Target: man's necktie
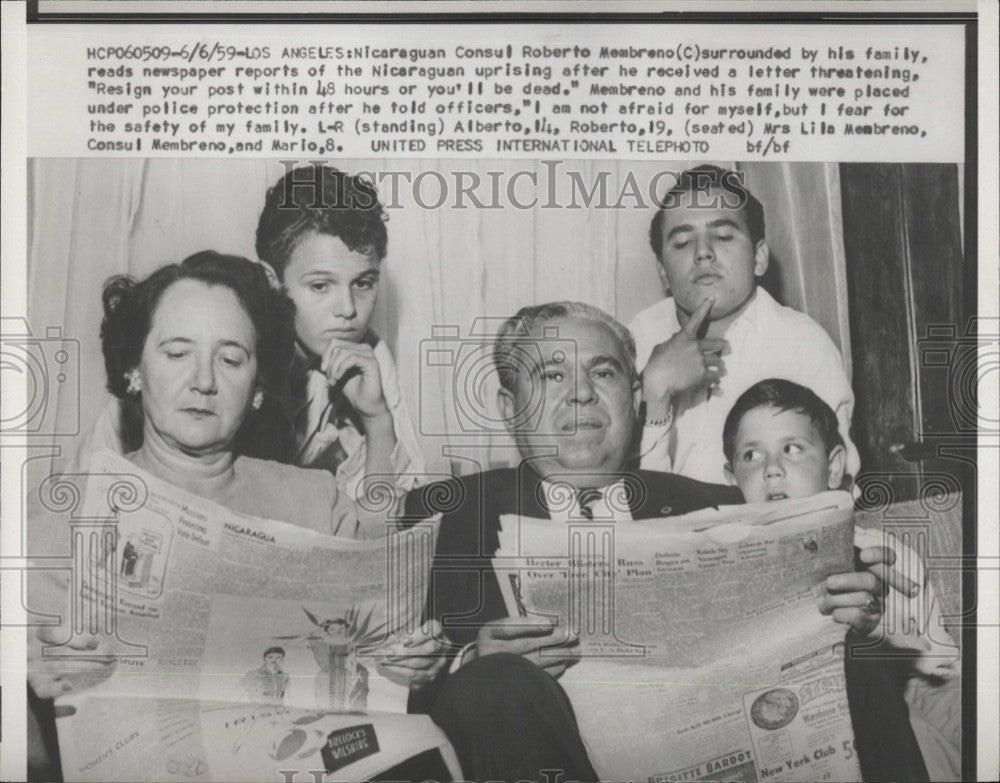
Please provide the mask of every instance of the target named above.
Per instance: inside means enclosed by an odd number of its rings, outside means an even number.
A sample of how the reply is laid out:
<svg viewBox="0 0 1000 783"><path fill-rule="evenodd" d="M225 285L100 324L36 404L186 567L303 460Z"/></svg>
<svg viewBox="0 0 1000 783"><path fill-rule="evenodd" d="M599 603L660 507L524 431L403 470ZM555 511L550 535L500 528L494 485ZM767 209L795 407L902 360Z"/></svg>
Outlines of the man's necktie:
<svg viewBox="0 0 1000 783"><path fill-rule="evenodd" d="M592 504L603 496L602 490L594 488L579 489L577 495L578 502L582 516L588 520L594 520L594 514Z"/></svg>

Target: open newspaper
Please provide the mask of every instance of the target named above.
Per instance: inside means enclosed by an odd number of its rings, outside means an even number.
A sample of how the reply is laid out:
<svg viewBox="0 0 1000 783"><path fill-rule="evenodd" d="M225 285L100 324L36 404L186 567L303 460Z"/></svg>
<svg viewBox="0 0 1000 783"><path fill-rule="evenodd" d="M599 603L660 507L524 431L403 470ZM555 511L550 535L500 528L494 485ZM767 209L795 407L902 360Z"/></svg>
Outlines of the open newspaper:
<svg viewBox="0 0 1000 783"><path fill-rule="evenodd" d="M848 493L830 492L809 499L706 510L682 517L614 525L590 522L555 527L550 521L507 516L501 519L500 549L493 563L512 616L535 614L558 617L560 625L580 633L583 658L560 679L570 697L595 768L607 780L680 781L860 781L845 688L843 662L845 630L817 610L818 587L828 574L853 570L853 504Z"/></svg>
<svg viewBox="0 0 1000 783"><path fill-rule="evenodd" d="M240 515L145 474L122 457L106 452L96 458L74 526L71 588L73 632L98 631L110 644L116 658L115 672L104 683L58 702L58 726L64 774L67 780L195 779L202 780L278 780L280 769L368 776L443 740L427 719L373 713L405 713L409 686L383 675L379 660L400 650L403 635L419 626L434 543L434 523L390 533L383 541L357 541L327 535L285 523ZM66 648L51 645L42 652L48 657L67 656Z"/></svg>

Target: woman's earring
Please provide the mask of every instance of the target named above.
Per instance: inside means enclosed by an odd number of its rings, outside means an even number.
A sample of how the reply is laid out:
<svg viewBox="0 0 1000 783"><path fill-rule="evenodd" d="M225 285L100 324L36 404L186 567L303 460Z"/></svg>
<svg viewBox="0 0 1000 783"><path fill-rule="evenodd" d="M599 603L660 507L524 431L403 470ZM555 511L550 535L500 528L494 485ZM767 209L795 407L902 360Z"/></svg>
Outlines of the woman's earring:
<svg viewBox="0 0 1000 783"><path fill-rule="evenodd" d="M263 403L264 397L264 393L262 389L258 388L255 392L252 399L252 408L255 410L259 410Z"/></svg>
<svg viewBox="0 0 1000 783"><path fill-rule="evenodd" d="M125 373L124 376L128 383L127 389L127 393L134 395L140 393L142 390L142 384L141 377L137 369L134 369Z"/></svg>

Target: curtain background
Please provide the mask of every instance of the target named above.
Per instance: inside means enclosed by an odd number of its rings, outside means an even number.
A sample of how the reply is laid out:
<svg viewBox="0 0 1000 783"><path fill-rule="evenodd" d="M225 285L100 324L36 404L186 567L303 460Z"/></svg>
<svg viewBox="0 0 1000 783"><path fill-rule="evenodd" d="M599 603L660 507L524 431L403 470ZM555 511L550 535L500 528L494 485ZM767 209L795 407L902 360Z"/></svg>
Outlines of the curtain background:
<svg viewBox="0 0 1000 783"><path fill-rule="evenodd" d="M689 161L649 162L479 160L333 160L347 172L407 172L415 181L422 172L438 172L448 185L448 200L439 208L427 208L439 199L441 179L425 173L420 199L401 177L393 199L387 178L380 187L383 202L399 204L389 210L389 244L374 325L396 355L401 386L432 470L471 471L479 464L503 464L515 459L511 443L503 434L483 435L482 424L498 430L494 403L496 382L478 345L488 342L499 321L524 305L562 299L582 300L603 308L627 324L636 313L664 296L647 236L653 210L647 187L658 173L681 171L696 164ZM256 258L253 237L266 189L285 172L279 162L254 159L35 159L29 165L29 322L34 335L44 334L47 326L61 326L65 337L80 341L80 395L53 394L50 400L63 427L78 419L84 432L107 401L99 337L102 282L111 275L125 272L141 278L160 266L206 248ZM851 368L838 165L822 163L718 163L745 171L747 187L764 203L772 265L763 283L782 302L807 313L823 325L842 350L848 372ZM520 209L501 196L501 208L456 207L455 173L461 171L477 174L484 184L475 191L486 205L491 202L488 172L501 172L501 195L515 172L534 172L538 186L521 174L514 190L521 204L538 197L539 207ZM604 178L612 205L632 175L646 205L626 194L619 209L585 207L578 190L574 209L571 174L589 189ZM673 175L658 177L657 197L673 184ZM73 438L62 438L65 455L73 452ZM446 338L432 343L434 329L445 331ZM548 200L563 207L541 208Z"/></svg>

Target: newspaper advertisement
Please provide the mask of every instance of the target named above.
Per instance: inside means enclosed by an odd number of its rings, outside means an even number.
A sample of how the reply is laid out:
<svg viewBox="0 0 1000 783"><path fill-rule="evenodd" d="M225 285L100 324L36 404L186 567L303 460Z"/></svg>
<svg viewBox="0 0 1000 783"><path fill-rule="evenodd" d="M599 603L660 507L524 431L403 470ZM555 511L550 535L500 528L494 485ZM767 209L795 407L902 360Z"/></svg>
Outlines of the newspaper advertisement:
<svg viewBox="0 0 1000 783"><path fill-rule="evenodd" d="M409 686L384 676L378 662L402 649L402 635L419 627L433 548L433 523L390 534L385 540L357 541L308 530L286 523L243 516L164 483L117 455L105 451L95 455L80 510L84 523L75 557L83 563L71 617L97 618L109 631L117 670L75 703L75 716L60 719L60 746L90 752L108 739L101 735L115 725L99 718L100 710L122 710L157 721L159 712L194 711L208 751L233 750L218 757L194 754L224 779L252 780L261 760L242 751L244 744L258 748L275 730L322 721L308 732L325 736L366 712L405 713ZM161 756L164 748L153 743L154 731L141 741L119 740L114 764L96 763L79 768L80 779L129 779L144 768L134 754L140 747ZM226 729L239 726L261 733L246 743L237 737L228 745ZM271 760L283 761L291 756L274 743ZM66 647L51 646L41 654L66 657ZM356 713L351 719L332 717L328 713ZM136 738L142 721L128 723ZM99 529L97 520L114 523ZM154 695L167 702L158 707Z"/></svg>
<svg viewBox="0 0 1000 783"><path fill-rule="evenodd" d="M574 706L589 752L603 776L636 780L857 780L858 772L843 676L844 632L816 609L816 588L827 575L851 569L854 506L848 493L829 493L808 500L710 510L671 520L652 520L622 525L574 524L567 531L540 520L505 516L495 568L507 594L510 612L556 616L560 625L580 634L581 658L561 679ZM607 711L609 701L623 707Z"/></svg>
<svg viewBox="0 0 1000 783"><path fill-rule="evenodd" d="M61 747L63 763L68 779L87 781L154 779L161 780L241 781L278 780L369 780L422 753L438 752L443 773L457 775L457 763L447 742L427 716L388 714L335 713L276 705L256 705L183 699L157 699L138 697L127 701L99 694L61 700L59 727L73 720L75 730ZM124 711L130 716L126 725L120 719Z"/></svg>
<svg viewBox="0 0 1000 783"><path fill-rule="evenodd" d="M411 458L395 478L409 487L520 464L521 455L500 411L492 349L499 325L526 306L573 300L597 307L637 334L639 354L666 338L661 315L679 313L653 230L663 199L685 173L706 165L731 173L762 204L764 261L743 283L778 307L803 313L821 330L850 389L846 417L858 456L854 498L889 534L906 535L938 590L948 628L962 635L963 679L933 693L948 704L927 711L919 741L951 746L943 761L924 746L930 779L997 778L998 586L996 508L1000 453L995 372L1000 336L997 225L997 9L989 0L850 2L407 3L35 0L3 3L2 451L1 778L49 779L60 772L51 752L35 763L27 651L47 619L25 586L35 559L69 557L70 531L48 549L32 550L27 510L47 479L70 471L116 398L102 339L105 281L122 274L139 281L207 250L259 262L258 232L269 194L283 178L321 164L358 178L382 212L387 241L365 280L348 280L352 293L368 295L352 337L379 349L387 402L411 421L390 459ZM114 714L115 694L125 695L145 730L172 708L139 699L167 688L183 721L208 738L229 708L269 726L241 752L266 754L289 722L324 712L323 731L338 731L333 709L402 710L400 686L380 675L377 654L421 614L426 583L396 584L387 573L386 550L233 513L146 476L150 507L117 514L121 537L91 552L94 574L105 574L115 548L116 592L89 579L77 600L115 620L116 674L94 689L89 709L126 746L128 721ZM751 558L757 531L741 542L703 542L721 568L744 568L744 589L712 579L689 581L649 558L659 534L637 523L634 542L615 536L614 553L637 565L591 570L617 634L592 636L590 654L558 681L580 705L610 701L632 710L617 726L580 720L596 765L610 780L847 780L855 769L841 687L822 686L842 652L811 594L827 544L801 553L803 572L776 568L772 556ZM816 356L806 330L788 329L741 358L754 371ZM199 780L213 750L192 741L174 756L141 755L150 779ZM68 750L67 779L111 771L87 736ZM569 612L543 585L571 578L562 565L523 587L551 615ZM698 444L713 483L725 483L721 439ZM678 536L678 554L711 534L697 518ZM730 334L729 382L739 378L740 343ZM397 624L379 612L397 599L405 608ZM636 614L611 611L622 599L642 607ZM769 655L742 657L750 639ZM253 754L236 761L252 780Z"/></svg>

